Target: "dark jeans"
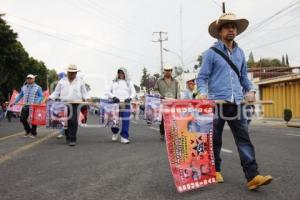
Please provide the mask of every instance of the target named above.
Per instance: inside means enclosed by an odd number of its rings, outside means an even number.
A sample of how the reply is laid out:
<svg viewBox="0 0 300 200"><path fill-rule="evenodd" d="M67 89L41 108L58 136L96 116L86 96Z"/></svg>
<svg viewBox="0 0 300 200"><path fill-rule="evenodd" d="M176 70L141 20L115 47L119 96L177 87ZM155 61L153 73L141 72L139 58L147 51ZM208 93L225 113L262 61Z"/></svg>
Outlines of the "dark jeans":
<svg viewBox="0 0 300 200"><path fill-rule="evenodd" d="M68 127L65 131L66 141L69 142L76 142L77 140L77 136L76 138L78 127L78 104L73 104L69 107L68 108L68 116L70 116L70 118L68 120ZM70 113L72 113L71 117L70 114Z"/></svg>
<svg viewBox="0 0 300 200"><path fill-rule="evenodd" d="M249 181L260 173L257 170L258 167L256 162L254 146L252 144L248 132L248 128L247 119L244 112L244 106L240 105L234 105L236 104L229 105L219 105L216 107L214 123L213 124L214 128L213 141L214 149L215 163L216 171L221 172L221 159L220 155L222 144L222 134L225 122L227 122L232 132L238 151L242 167L245 174L246 179ZM227 118L234 118L235 119L229 119Z"/></svg>
<svg viewBox="0 0 300 200"><path fill-rule="evenodd" d="M35 136L37 135L36 128L37 130L37 126L36 125L32 125L31 128L28 122L29 112L29 107L27 106L23 106L22 111L21 109L21 113L20 120L23 125L27 135L28 134L30 133Z"/></svg>

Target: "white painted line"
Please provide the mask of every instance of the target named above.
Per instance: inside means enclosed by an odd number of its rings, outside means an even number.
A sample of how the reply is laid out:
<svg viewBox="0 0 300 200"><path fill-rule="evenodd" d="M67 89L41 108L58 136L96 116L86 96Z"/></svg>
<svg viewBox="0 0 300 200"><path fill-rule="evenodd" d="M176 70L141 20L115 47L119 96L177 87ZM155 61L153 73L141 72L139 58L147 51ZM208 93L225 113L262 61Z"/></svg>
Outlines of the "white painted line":
<svg viewBox="0 0 300 200"><path fill-rule="evenodd" d="M300 135L294 134L287 134L285 135L293 136L300 137Z"/></svg>
<svg viewBox="0 0 300 200"><path fill-rule="evenodd" d="M221 147L221 151L224 152L229 153L233 153L233 151L228 149L222 148Z"/></svg>
<svg viewBox="0 0 300 200"><path fill-rule="evenodd" d="M158 131L159 131L159 128L151 127L148 128Z"/></svg>

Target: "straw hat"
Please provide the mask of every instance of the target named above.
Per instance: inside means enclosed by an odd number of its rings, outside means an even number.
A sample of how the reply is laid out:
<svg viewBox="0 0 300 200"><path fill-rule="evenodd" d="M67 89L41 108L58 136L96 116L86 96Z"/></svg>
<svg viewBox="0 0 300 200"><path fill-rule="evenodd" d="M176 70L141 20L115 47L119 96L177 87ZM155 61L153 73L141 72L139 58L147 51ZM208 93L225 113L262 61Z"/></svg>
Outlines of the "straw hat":
<svg viewBox="0 0 300 200"><path fill-rule="evenodd" d="M69 65L67 69L67 72L79 72L80 71L77 67L76 65Z"/></svg>
<svg viewBox="0 0 300 200"><path fill-rule="evenodd" d="M218 20L216 20L210 24L208 30L210 35L215 38L218 39L220 38L219 33L220 27L225 24L229 23L233 23L236 24L237 28L237 35L241 34L244 30L245 31L249 24L249 21L246 19L238 19L234 13L223 13Z"/></svg>
<svg viewBox="0 0 300 200"><path fill-rule="evenodd" d="M163 66L163 69L166 70L173 70L173 67L171 65L167 64Z"/></svg>

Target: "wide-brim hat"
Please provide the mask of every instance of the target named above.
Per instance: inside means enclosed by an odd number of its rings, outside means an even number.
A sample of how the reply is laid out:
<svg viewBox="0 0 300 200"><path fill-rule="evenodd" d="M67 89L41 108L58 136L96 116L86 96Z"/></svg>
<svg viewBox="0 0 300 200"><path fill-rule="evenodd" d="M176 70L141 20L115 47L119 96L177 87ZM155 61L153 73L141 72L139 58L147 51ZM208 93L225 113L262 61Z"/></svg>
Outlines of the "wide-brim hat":
<svg viewBox="0 0 300 200"><path fill-rule="evenodd" d="M76 65L69 65L67 68L67 72L79 72L80 71Z"/></svg>
<svg viewBox="0 0 300 200"><path fill-rule="evenodd" d="M247 28L249 24L249 21L246 19L242 18L238 19L234 13L223 13L218 20L216 20L210 24L208 30L210 35L215 38L218 39L220 39L219 31L220 31L221 26L228 23L232 23L236 24L237 28L237 35L238 35L245 31Z"/></svg>

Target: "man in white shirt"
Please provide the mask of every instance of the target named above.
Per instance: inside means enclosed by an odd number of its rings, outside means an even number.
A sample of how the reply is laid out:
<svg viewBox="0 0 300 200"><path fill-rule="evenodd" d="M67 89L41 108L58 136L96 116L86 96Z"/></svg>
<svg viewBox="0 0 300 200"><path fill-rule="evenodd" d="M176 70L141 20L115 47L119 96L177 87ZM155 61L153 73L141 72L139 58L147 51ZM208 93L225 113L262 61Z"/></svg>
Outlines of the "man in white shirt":
<svg viewBox="0 0 300 200"><path fill-rule="evenodd" d="M78 126L78 116L79 112L78 110L79 102L82 102L87 101L88 97L89 99L88 93L86 89L84 81L81 78L77 77L77 72L81 70L78 70L76 65L69 65L67 71L67 77L62 78L58 83L56 87L54 92L49 96L49 99L54 100L58 99L64 102L72 103L71 104L71 105L68 109L68 113L73 113L71 117L68 120L68 127L65 131L66 141L69 146L75 146L76 144L77 137L76 137Z"/></svg>
<svg viewBox="0 0 300 200"><path fill-rule="evenodd" d="M114 103L120 103L120 112L119 114L122 121L122 128L120 134L121 135L120 142L126 144L130 143L129 138L129 132L130 120L131 108L130 103L132 99L136 96L136 92L134 86L134 84L130 81L125 68L119 68L117 72L117 74L116 78L112 83L108 89L106 93L107 96L112 99ZM118 140L118 136L119 128L115 127L111 129L113 133L112 139L113 141L117 141Z"/></svg>

